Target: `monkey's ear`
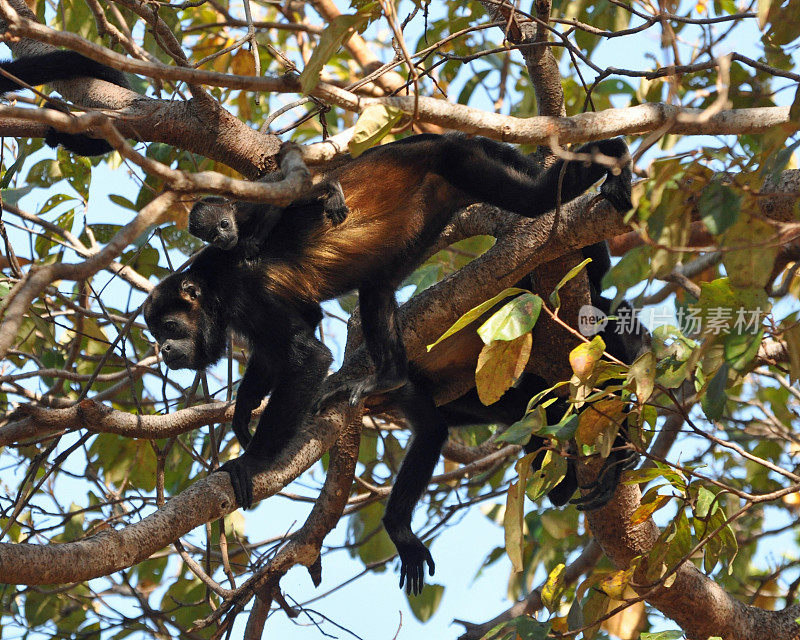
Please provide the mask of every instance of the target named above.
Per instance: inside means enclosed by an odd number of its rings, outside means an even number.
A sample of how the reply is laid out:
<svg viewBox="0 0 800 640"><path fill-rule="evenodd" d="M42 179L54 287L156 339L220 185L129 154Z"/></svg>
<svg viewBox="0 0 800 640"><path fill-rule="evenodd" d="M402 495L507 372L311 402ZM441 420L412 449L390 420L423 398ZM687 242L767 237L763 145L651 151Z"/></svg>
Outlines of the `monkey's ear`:
<svg viewBox="0 0 800 640"><path fill-rule="evenodd" d="M180 294L183 299L192 304L197 302L200 297L201 293L199 286L187 279L182 281L180 288Z"/></svg>

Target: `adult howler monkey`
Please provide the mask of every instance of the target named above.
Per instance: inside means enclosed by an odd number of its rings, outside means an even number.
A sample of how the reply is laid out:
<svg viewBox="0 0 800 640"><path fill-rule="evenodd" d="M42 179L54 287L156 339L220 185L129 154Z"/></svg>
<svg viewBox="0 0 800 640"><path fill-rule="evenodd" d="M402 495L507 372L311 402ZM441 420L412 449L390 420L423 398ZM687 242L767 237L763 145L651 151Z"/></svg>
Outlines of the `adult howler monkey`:
<svg viewBox="0 0 800 640"><path fill-rule="evenodd" d="M0 62L0 69L17 79L0 73L0 95L10 91L24 89L25 85L34 86L60 80L68 80L81 77L97 78L125 88L130 88L127 80L122 72L94 61L74 51L55 51L50 53ZM88 156L101 155L114 150L106 141L83 134L73 134L60 132L51 127L47 131L44 139L46 144L53 148L60 144L77 155Z"/></svg>
<svg viewBox="0 0 800 640"><path fill-rule="evenodd" d="M331 361L330 351L313 335L321 316L320 303L357 288L365 343L377 371L347 390L353 403L370 394L392 392L392 397L415 432L388 503L384 524L401 557L401 577L414 592L422 588L425 563L433 570L431 554L411 529L411 513L432 474L448 429L424 386L408 378L408 365L393 292L424 255L456 211L474 202L486 202L531 218L553 209L559 195L567 203L606 174L601 192L619 211L630 209L631 170L626 143L620 138L587 144L579 152L597 151L620 160L622 167L617 174L597 164L560 160L543 173L536 162L506 145L488 140L424 134L373 149L339 166L324 176L341 184L350 213L339 226L320 225L318 216L303 211L278 219L254 260L237 247L227 252L211 245L200 252L187 271L166 277L151 293L144 305L144 316L168 367L201 370L217 361L224 353L228 328L248 338L252 350L237 396L232 427L246 453L221 467L229 473L238 504L246 508L252 505L252 476L277 456L306 419L315 402ZM270 401L251 438L248 426L251 412L270 391Z"/></svg>

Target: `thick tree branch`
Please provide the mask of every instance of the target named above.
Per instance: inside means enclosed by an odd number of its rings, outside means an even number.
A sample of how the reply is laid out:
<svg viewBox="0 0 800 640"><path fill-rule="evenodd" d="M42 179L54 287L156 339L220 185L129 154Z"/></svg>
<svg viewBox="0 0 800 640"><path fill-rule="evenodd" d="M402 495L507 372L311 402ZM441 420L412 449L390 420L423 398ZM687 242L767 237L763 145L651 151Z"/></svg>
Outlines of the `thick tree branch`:
<svg viewBox="0 0 800 640"><path fill-rule="evenodd" d="M641 589L647 601L678 623L691 639L704 639L710 636L718 636L726 640L793 640L800 636L800 626L794 621L800 614L800 604L781 611L767 611L741 602L726 592L715 582L703 574L691 562L686 561L677 569L674 581L669 588L661 585L651 589ZM660 534L652 518L639 525L631 525L632 516L640 504L641 494L638 486L620 485L610 503L602 509L587 512L587 517L592 533L607 555L618 569L627 569L635 556L646 558ZM584 484L596 477L598 461L591 460L578 466L579 483ZM634 576L634 583L647 584L645 574L646 562L642 561Z"/></svg>
<svg viewBox="0 0 800 640"><path fill-rule="evenodd" d="M393 106L409 114L417 112L420 120L449 128L511 142L543 144L555 139L561 144L601 139L623 134L637 134L657 130L668 122L674 122L671 132L677 134L736 134L764 132L780 124L789 124L789 107L771 107L722 111L709 118L704 117L704 111L663 104L647 104L595 113L585 113L569 118L544 117L520 118L492 113L424 96L365 98L321 81L312 92L316 97L351 111L359 112L373 104ZM8 25L10 33L72 48L98 61L119 69L161 79L258 91L300 91L296 78L249 77L167 66L132 59L91 43L73 34L55 31L32 21L20 18ZM220 109L216 114L192 113L195 117L213 122L218 144L233 153L237 145L251 153L252 158L264 157L246 142L256 134L251 130L245 135L242 122ZM132 94L145 103L132 110L133 104L108 115L121 119L120 130L129 136L124 120L135 118L138 139L165 141L156 135L157 125L151 118L147 128L147 110L162 106L156 101ZM197 133L195 129L171 136L171 143L218 159L220 150L195 149L193 144L203 145L203 140L193 140ZM178 113L170 113L169 126L186 126L186 117L175 119ZM189 101L192 110L197 110L196 101ZM252 169L245 174L253 175Z"/></svg>

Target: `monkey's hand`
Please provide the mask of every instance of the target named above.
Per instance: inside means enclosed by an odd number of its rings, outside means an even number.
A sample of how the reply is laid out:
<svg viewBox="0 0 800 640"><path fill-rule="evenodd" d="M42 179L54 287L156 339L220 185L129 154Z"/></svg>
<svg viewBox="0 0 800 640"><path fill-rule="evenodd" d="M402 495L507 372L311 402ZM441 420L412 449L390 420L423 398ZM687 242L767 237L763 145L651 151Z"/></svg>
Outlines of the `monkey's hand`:
<svg viewBox="0 0 800 640"><path fill-rule="evenodd" d="M624 213L632 209L631 192L632 172L630 163L621 169L619 175L614 175L613 172L609 171L605 180L601 186L600 190L602 194L619 212Z"/></svg>
<svg viewBox="0 0 800 640"><path fill-rule="evenodd" d="M418 537L409 531L409 535L393 538L396 547L401 560L401 566L399 586L402 590L405 581L405 589L407 594L419 595L422 591L425 581L425 565L428 564L428 572L430 576L434 576L435 565L430 552Z"/></svg>
<svg viewBox="0 0 800 640"><path fill-rule="evenodd" d="M264 461L260 460L245 452L239 458L228 461L215 471L228 473L232 484L237 504L244 509L248 509L252 507L253 503L253 486L252 477L265 465Z"/></svg>
<svg viewBox="0 0 800 640"><path fill-rule="evenodd" d="M349 208L342 202L337 199L328 199L324 205L325 216L331 221L334 226L341 224L346 218L349 212Z"/></svg>

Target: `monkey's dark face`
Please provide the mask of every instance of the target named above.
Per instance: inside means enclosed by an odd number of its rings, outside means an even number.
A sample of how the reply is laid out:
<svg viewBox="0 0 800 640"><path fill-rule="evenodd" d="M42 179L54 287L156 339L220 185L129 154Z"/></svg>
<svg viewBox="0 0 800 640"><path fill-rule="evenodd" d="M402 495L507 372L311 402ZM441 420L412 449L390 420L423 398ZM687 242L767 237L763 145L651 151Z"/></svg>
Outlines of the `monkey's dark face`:
<svg viewBox="0 0 800 640"><path fill-rule="evenodd" d="M158 343L163 360L169 369L184 369L203 370L218 360L223 355L225 344L225 327L210 309L203 297L202 284L188 275L179 273L167 277L152 291L143 308L145 320L150 331Z"/></svg>
<svg viewBox="0 0 800 640"><path fill-rule="evenodd" d="M230 202L218 197L207 197L195 203L189 215L188 227L191 234L207 242L224 250L228 250L234 247L238 241L238 228L235 213L235 206Z"/></svg>

